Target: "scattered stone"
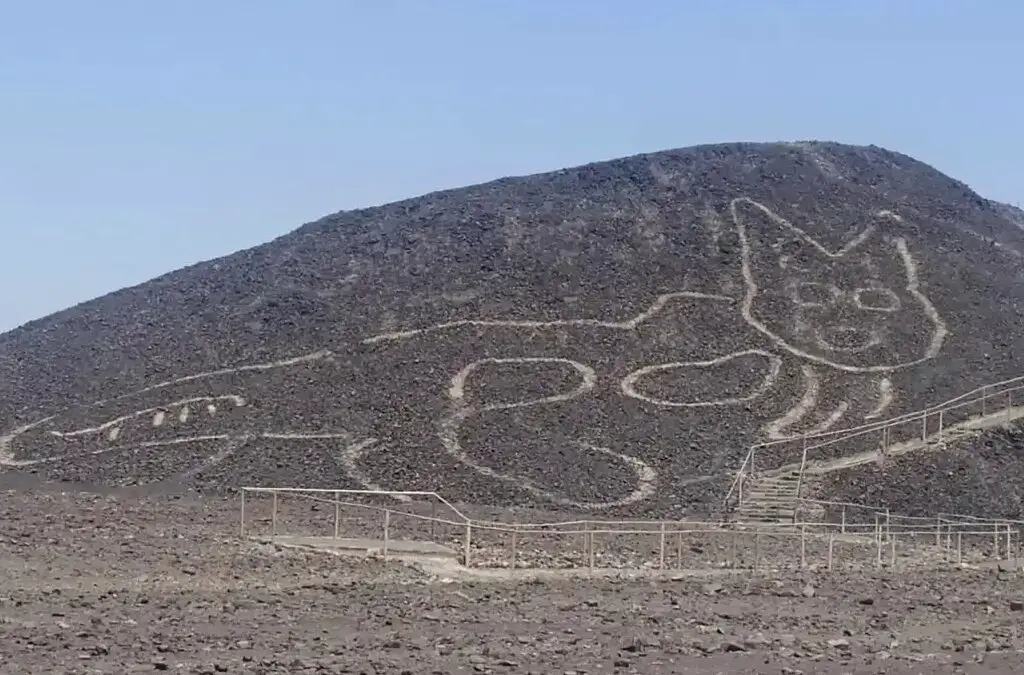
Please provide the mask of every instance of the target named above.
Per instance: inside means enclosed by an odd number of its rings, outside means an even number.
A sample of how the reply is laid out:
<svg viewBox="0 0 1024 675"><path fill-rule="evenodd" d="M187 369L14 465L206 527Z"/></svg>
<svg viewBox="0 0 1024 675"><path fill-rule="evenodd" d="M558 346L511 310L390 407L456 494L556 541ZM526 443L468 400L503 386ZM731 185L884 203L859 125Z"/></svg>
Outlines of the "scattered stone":
<svg viewBox="0 0 1024 675"><path fill-rule="evenodd" d="M704 585L703 590L704 594L709 595L714 595L722 593L725 589L723 585L716 583L708 583Z"/></svg>

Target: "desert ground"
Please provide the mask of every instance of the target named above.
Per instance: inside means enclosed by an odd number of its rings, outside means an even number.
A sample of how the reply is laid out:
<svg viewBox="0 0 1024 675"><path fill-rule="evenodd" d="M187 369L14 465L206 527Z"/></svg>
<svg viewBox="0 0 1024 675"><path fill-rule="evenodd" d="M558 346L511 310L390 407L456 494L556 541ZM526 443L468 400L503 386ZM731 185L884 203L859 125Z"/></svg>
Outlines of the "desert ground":
<svg viewBox="0 0 1024 675"><path fill-rule="evenodd" d="M544 673L1019 673L1024 662L1024 580L1008 561L975 569L823 569L820 565L793 571L706 575L669 574L634 579L568 574L546 578L508 572L483 578L405 561L296 550L239 537L238 498L73 489L57 486L5 486L0 505L5 526L0 535L0 672L7 673Z"/></svg>

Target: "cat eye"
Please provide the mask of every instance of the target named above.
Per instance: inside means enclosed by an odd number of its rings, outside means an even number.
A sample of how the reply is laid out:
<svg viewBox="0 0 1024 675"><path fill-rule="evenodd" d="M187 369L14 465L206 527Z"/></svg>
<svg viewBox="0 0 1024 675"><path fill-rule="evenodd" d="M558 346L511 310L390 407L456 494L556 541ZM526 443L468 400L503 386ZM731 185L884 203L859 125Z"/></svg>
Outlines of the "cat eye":
<svg viewBox="0 0 1024 675"><path fill-rule="evenodd" d="M812 282L796 282L791 288L792 299L798 305L805 307L825 307L833 305L841 295L841 291L835 286L831 284Z"/></svg>
<svg viewBox="0 0 1024 675"><path fill-rule="evenodd" d="M853 298L855 305L861 310L885 312L895 312L900 308L901 304L897 295L892 291L886 288L865 288L854 291Z"/></svg>

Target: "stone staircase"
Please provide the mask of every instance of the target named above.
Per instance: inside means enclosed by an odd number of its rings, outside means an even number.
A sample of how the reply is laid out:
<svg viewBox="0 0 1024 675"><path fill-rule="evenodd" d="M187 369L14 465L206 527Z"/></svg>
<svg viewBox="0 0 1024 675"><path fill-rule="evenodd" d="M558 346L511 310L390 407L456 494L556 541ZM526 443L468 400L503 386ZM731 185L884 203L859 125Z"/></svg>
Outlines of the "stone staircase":
<svg viewBox="0 0 1024 675"><path fill-rule="evenodd" d="M800 475L799 470L793 469L767 474L748 476L743 485L741 498L733 513L733 520L743 523L767 523L776 524L793 522L797 510Z"/></svg>
<svg viewBox="0 0 1024 675"><path fill-rule="evenodd" d="M790 524L799 519L805 521L824 516L821 505L805 504L799 514L800 469L784 468L760 474L749 474L745 477L739 501L731 515L731 520L738 523ZM923 438L913 439L895 444L883 453L880 448L849 456L809 464L806 468L804 480L819 477L830 472L882 459L886 456L898 456L920 450L944 450L969 437L977 435L982 431L1009 417L992 415L973 419L960 424L943 429L941 433L934 432ZM1013 419L1024 417L1024 408L1014 409Z"/></svg>

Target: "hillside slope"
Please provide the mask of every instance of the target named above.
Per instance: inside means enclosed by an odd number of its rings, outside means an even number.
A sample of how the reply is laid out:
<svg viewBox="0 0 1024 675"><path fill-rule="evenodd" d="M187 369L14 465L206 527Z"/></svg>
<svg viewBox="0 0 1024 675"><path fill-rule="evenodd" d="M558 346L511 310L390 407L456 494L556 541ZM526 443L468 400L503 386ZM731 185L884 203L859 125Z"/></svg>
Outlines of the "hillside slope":
<svg viewBox="0 0 1024 675"><path fill-rule="evenodd" d="M673 513L714 503L750 442L854 425L928 405L1018 371L1011 356L1024 350L1020 279L1024 232L1002 208L921 162L884 149L823 143L709 145L644 155L442 192L379 207L332 214L265 245L193 266L46 317L0 336L0 430L0 460L11 470L36 472L46 478L118 484L161 482L211 489L250 484L435 489L452 498L493 504L527 503L581 507L604 513Z"/></svg>
<svg viewBox="0 0 1024 675"><path fill-rule="evenodd" d="M820 488L822 494L841 502L856 497L858 503L889 509L894 513L911 516L932 517L940 513L996 518L1019 519L1024 511L1024 428L1018 425L989 429L975 437L962 441L947 451L915 453L892 459L883 466L874 463L861 465L828 475Z"/></svg>

